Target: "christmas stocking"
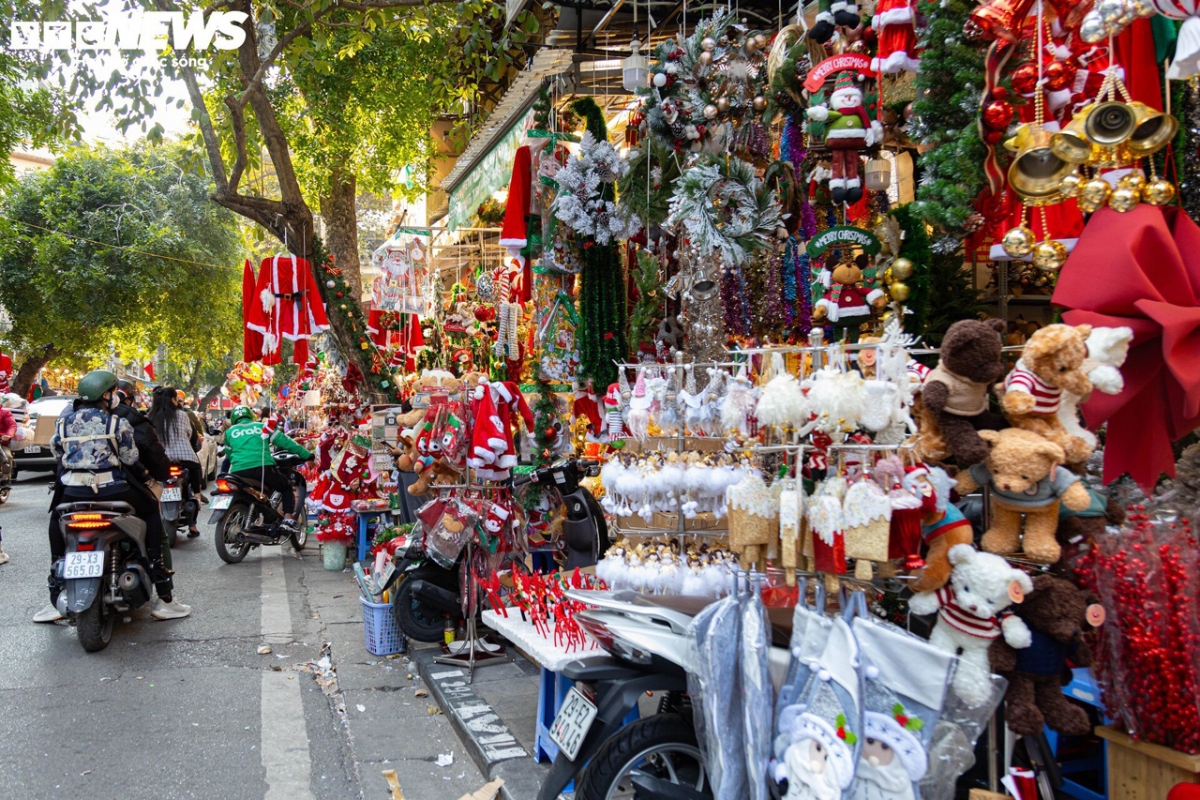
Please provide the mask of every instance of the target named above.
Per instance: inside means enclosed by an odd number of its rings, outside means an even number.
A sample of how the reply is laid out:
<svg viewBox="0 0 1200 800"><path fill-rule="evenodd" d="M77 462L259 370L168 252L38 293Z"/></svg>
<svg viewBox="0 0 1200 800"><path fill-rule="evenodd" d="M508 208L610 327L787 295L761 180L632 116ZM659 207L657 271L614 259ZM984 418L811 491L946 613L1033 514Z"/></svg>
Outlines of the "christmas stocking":
<svg viewBox="0 0 1200 800"><path fill-rule="evenodd" d="M931 770L928 748L935 734L945 698L945 689L954 656L891 625L857 616L851 624L863 656L865 679L863 732L866 738L857 762L854 783L850 791L850 798L912 800L918 796L917 784L925 781ZM953 785L956 776L939 775L940 785ZM935 764L934 770L941 772L945 765Z"/></svg>
<svg viewBox="0 0 1200 800"><path fill-rule="evenodd" d="M838 477L834 477L822 483L815 491L808 510L809 523L813 536L813 549L816 571L832 574L842 574L846 572L843 508L840 487L845 483Z"/></svg>
<svg viewBox="0 0 1200 800"><path fill-rule="evenodd" d="M859 649L849 625L842 618L835 618L824 649L811 664L809 680L795 702L780 711L777 726L777 742L784 743L782 758L775 759L772 774L777 782L787 781L787 791L782 795L789 800L840 798L853 782L856 762L863 747L862 683L859 671Z"/></svg>

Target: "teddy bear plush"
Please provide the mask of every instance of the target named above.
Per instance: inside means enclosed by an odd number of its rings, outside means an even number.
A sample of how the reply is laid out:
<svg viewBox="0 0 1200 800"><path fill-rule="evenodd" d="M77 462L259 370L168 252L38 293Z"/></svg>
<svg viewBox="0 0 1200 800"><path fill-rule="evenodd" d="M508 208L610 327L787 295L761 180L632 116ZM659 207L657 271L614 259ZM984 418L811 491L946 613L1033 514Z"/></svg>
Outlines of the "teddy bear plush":
<svg viewBox="0 0 1200 800"><path fill-rule="evenodd" d="M1091 454L1093 447L1084 439L1069 434L1059 418L1064 392L1086 399L1094 387L1083 369L1088 356L1087 338L1093 329L1090 325L1071 326L1062 324L1052 324L1038 330L1026 342L1021 357L997 391L1002 393L1002 407L1008 421L1012 426L1033 432L1059 445L1064 451L1067 463L1082 463Z"/></svg>
<svg viewBox="0 0 1200 800"><path fill-rule="evenodd" d="M1096 539L1110 526L1119 527L1125 524L1126 514L1124 509L1116 500L1088 487L1090 502L1088 507L1080 511L1071 510L1061 503L1056 538L1062 550L1060 560L1051 571L1069 579L1074 578L1076 574L1075 568L1079 557L1094 547Z"/></svg>
<svg viewBox="0 0 1200 800"><path fill-rule="evenodd" d="M990 652L992 668L1008 680L1006 722L1014 733L1024 736L1037 735L1046 725L1062 734L1081 736L1091 732L1091 723L1086 711L1066 699L1061 688L1069 679L1068 658L1077 666L1089 666L1092 662L1092 650L1082 635L1088 623L1088 607L1098 602L1096 596L1059 577L1043 574L1032 579L1033 590L1012 613L1024 620L1031 633L1031 646L1016 650L1000 639L993 643Z"/></svg>
<svg viewBox="0 0 1200 800"><path fill-rule="evenodd" d="M970 706L977 707L986 701L991 691L988 651L992 642L1001 637L1012 647L1018 649L1028 647L1032 641L1031 634L1024 621L1006 610L1020 592L1032 592L1032 584L1028 575L998 556L976 551L970 544L959 544L949 550L948 557L952 567L950 582L937 591L913 594L908 605L915 614L938 614L929 642L942 650L959 655L962 661L954 675L952 685L960 697Z"/></svg>
<svg viewBox="0 0 1200 800"><path fill-rule="evenodd" d="M861 255L856 260L838 263L831 272L822 273L821 279L826 287L825 295L816 303L813 313L813 320L818 322L827 320L834 328L844 330L847 341L857 342L859 326L870 318L873 309L882 309L888 300L881 289L863 286L863 267L866 263L866 255Z"/></svg>
<svg viewBox="0 0 1200 800"><path fill-rule="evenodd" d="M986 485L991 487L992 524L981 540L982 547L989 552L1004 555L1015 553L1022 543L1022 517L1024 517L1024 554L1031 560L1048 565L1056 563L1061 556L1061 548L1056 539L1060 502L1072 511L1081 511L1089 506L1092 499L1077 475L1060 466L1065 458L1062 447L1027 430L1010 428L1000 431L981 431L980 436L991 446L986 460L959 474L956 487L960 495L968 494Z"/></svg>
<svg viewBox="0 0 1200 800"><path fill-rule="evenodd" d="M924 380L922 396L926 424L933 423L933 429L920 434L944 438L946 447L963 467L976 464L987 458L988 446L980 437L978 430L1003 428L1003 420L988 410L988 389L1003 373L1000 336L1005 326L1002 320L962 320L951 325L942 341L939 363Z"/></svg>

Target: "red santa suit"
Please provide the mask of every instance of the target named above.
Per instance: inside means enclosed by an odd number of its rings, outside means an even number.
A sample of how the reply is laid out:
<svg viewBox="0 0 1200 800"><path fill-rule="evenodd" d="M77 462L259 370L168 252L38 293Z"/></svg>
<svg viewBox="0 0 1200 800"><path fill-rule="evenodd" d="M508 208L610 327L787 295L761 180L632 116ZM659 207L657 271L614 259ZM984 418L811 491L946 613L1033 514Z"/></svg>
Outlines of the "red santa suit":
<svg viewBox="0 0 1200 800"><path fill-rule="evenodd" d="M329 327L324 305L318 293L311 266L306 260L285 254L263 259L256 284L256 296L260 302L252 303L247 328L263 334L264 363L279 363L279 344L285 338L294 342L324 331Z"/></svg>
<svg viewBox="0 0 1200 800"><path fill-rule="evenodd" d="M10 390L10 381L13 375L13 362L11 356L0 351L0 393L8 393Z"/></svg>
<svg viewBox="0 0 1200 800"><path fill-rule="evenodd" d="M894 74L906 71L916 72L919 65L914 4L913 0L880 0L872 20L872 28L876 31L878 39L877 55L871 61L871 70L878 73Z"/></svg>
<svg viewBox="0 0 1200 800"><path fill-rule="evenodd" d="M866 316L871 313L870 303L883 296L882 290L858 285L835 284L816 305L826 309L827 319L832 322Z"/></svg>

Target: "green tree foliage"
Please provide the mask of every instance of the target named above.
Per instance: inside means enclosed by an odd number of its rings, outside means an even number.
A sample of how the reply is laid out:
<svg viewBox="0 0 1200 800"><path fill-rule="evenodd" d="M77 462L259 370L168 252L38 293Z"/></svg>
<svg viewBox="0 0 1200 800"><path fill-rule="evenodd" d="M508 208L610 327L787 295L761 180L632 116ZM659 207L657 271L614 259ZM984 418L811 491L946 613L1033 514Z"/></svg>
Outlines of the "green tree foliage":
<svg viewBox="0 0 1200 800"><path fill-rule="evenodd" d="M52 357L79 358L107 356L112 342L123 359L144 358L162 341L175 353L202 360L231 355L231 348L240 346L240 241L234 216L210 202L208 177L183 169L178 147L140 147L131 151L79 148L64 153L50 170L22 177L5 200L0 225L0 302L9 310L15 323L8 342L32 359Z"/></svg>

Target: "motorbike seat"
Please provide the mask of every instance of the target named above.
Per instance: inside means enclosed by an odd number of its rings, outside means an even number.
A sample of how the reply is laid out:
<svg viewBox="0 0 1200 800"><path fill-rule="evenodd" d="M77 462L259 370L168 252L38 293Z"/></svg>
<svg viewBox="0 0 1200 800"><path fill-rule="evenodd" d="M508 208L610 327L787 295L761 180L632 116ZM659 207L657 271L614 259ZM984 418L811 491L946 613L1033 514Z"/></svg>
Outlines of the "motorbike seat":
<svg viewBox="0 0 1200 800"><path fill-rule="evenodd" d="M245 476L239 475L235 476L228 473L222 473L218 478L253 489L257 491L265 491L265 486L259 480Z"/></svg>
<svg viewBox="0 0 1200 800"><path fill-rule="evenodd" d="M81 501L64 503L57 506L56 510L63 514L93 511L106 511L130 515L136 514L133 507L125 502Z"/></svg>

